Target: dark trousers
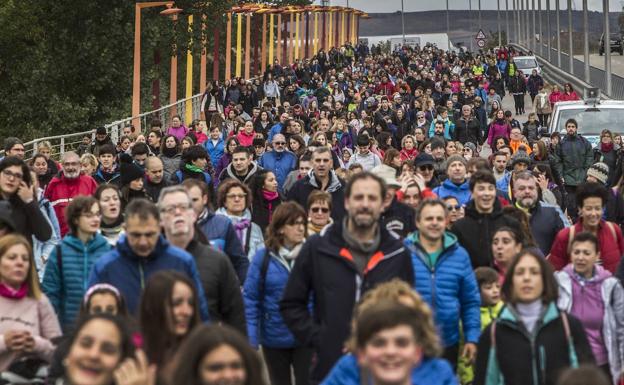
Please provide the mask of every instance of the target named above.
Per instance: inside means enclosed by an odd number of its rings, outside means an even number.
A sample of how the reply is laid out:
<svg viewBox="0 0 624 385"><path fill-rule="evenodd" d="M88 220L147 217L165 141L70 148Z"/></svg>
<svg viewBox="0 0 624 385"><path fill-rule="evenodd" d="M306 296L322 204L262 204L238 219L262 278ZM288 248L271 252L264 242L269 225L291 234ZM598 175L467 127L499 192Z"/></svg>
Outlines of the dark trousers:
<svg viewBox="0 0 624 385"><path fill-rule="evenodd" d="M312 349L303 347L295 348L273 348L261 347L269 373L271 385L293 385L292 380L291 367L294 371L295 385L308 385L309 381L311 361L313 353Z"/></svg>
<svg viewBox="0 0 624 385"><path fill-rule="evenodd" d="M541 126L545 128L545 127L549 126L548 125L550 114L536 114L538 115L538 119L540 123Z"/></svg>
<svg viewBox="0 0 624 385"><path fill-rule="evenodd" d="M571 218L573 223L576 221L578 214L577 210L576 195L577 186L565 185L565 190L566 194L565 199L565 207L567 211L568 216Z"/></svg>
<svg viewBox="0 0 624 385"><path fill-rule="evenodd" d="M513 95L514 99L514 103L516 111L516 114L519 114L523 112L524 110L524 94L515 94Z"/></svg>
<svg viewBox="0 0 624 385"><path fill-rule="evenodd" d="M456 374L459 355L459 346L457 343L456 345L450 346L444 348L443 356L442 358L446 359L451 365L453 369L453 373L454 371Z"/></svg>

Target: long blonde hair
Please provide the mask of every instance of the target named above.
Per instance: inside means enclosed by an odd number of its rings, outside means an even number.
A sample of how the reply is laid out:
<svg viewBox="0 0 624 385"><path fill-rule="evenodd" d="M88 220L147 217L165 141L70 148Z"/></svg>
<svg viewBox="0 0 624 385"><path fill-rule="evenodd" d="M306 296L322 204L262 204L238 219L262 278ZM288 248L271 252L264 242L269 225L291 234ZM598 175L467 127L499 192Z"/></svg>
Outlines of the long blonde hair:
<svg viewBox="0 0 624 385"><path fill-rule="evenodd" d="M390 281L380 284L365 294L354 310L351 337L346 341L346 346L349 351L355 352L357 344L356 339L357 332L356 327L356 321L358 316L368 309L382 302L395 302L413 308L422 314L424 321L420 326L422 328L418 344L422 347L425 357L437 357L441 355L442 351L441 343L434 324L432 312L429 306L421 297L410 285L403 281L398 279L394 279Z"/></svg>
<svg viewBox="0 0 624 385"><path fill-rule="evenodd" d="M42 294L35 265L32 248L27 239L21 235L17 234L8 234L0 238L0 260L3 258L10 248L16 245L23 245L27 250L29 257L29 267L26 282L28 286L28 296L38 300L40 299Z"/></svg>

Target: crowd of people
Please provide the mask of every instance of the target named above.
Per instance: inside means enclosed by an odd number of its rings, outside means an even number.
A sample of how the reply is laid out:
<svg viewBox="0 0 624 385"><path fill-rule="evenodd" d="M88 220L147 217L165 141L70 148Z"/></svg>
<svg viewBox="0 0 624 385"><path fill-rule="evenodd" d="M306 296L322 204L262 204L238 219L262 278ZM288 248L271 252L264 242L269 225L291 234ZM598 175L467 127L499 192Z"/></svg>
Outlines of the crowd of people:
<svg viewBox="0 0 624 385"><path fill-rule="evenodd" d="M26 159L23 141L6 137L0 177L0 383L35 383L83 385L200 384L204 385L509 384L620 384L624 367L624 267L620 261L624 252L624 151L621 136L605 129L595 149L581 134L574 118L565 122L565 132L548 133L549 116L556 101L579 99L569 83L560 91L536 73L524 74L514 66L515 50L445 52L431 45L383 52L377 47L348 44L286 66L276 61L261 78L209 83L202 98L200 121L185 122L177 115L168 122L153 121L144 133L126 125L115 144L104 126L57 159L49 142L40 141L32 158ZM505 110L503 100L513 97L515 111ZM526 123L517 120L528 111Z"/></svg>

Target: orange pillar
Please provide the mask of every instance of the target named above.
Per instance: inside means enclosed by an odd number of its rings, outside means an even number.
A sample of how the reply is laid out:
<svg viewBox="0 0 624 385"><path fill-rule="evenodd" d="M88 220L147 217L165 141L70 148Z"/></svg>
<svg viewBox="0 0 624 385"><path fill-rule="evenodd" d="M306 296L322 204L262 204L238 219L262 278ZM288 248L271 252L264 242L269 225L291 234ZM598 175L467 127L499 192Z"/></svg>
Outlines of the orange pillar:
<svg viewBox="0 0 624 385"><path fill-rule="evenodd" d="M261 63L261 74L265 74L264 73L266 69L267 59L267 49L266 51L267 45L266 37L267 29L267 15L263 13L262 24L261 55L262 56ZM269 44L273 44L272 40Z"/></svg>
<svg viewBox="0 0 624 385"><path fill-rule="evenodd" d="M231 46L232 42L231 39L232 17L232 13L228 12L227 16L226 37L226 47L225 70L225 79L227 80L231 79Z"/></svg>
<svg viewBox="0 0 624 385"><path fill-rule="evenodd" d="M177 61L177 46L174 46L174 50L173 54L171 58L170 79L170 99L169 103L173 106L170 109L170 117L171 117L177 114L177 108L176 104L177 98L177 74L178 70ZM174 14L172 17L174 23L177 21L178 15Z"/></svg>
<svg viewBox="0 0 624 385"><path fill-rule="evenodd" d="M290 22L287 30L288 36L288 65L292 64L294 60L294 30L293 30L295 26L294 17L295 17L294 13L290 13Z"/></svg>
<svg viewBox="0 0 624 385"><path fill-rule="evenodd" d="M250 79L250 58L251 46L250 42L251 34L251 14L247 12L246 19L246 31L245 54L245 70L244 77L246 80Z"/></svg>

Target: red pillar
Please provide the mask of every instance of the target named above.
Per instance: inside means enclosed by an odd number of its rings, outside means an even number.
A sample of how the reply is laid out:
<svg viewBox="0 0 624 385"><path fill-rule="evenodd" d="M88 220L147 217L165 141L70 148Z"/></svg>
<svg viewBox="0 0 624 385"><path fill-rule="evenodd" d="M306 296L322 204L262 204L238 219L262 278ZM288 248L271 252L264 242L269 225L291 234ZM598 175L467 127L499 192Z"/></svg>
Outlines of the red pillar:
<svg viewBox="0 0 624 385"><path fill-rule="evenodd" d="M220 58L219 52L220 46L220 31L221 23L217 22L214 27L213 31L214 39L213 62L213 80L219 80L219 74L220 70L219 66Z"/></svg>

